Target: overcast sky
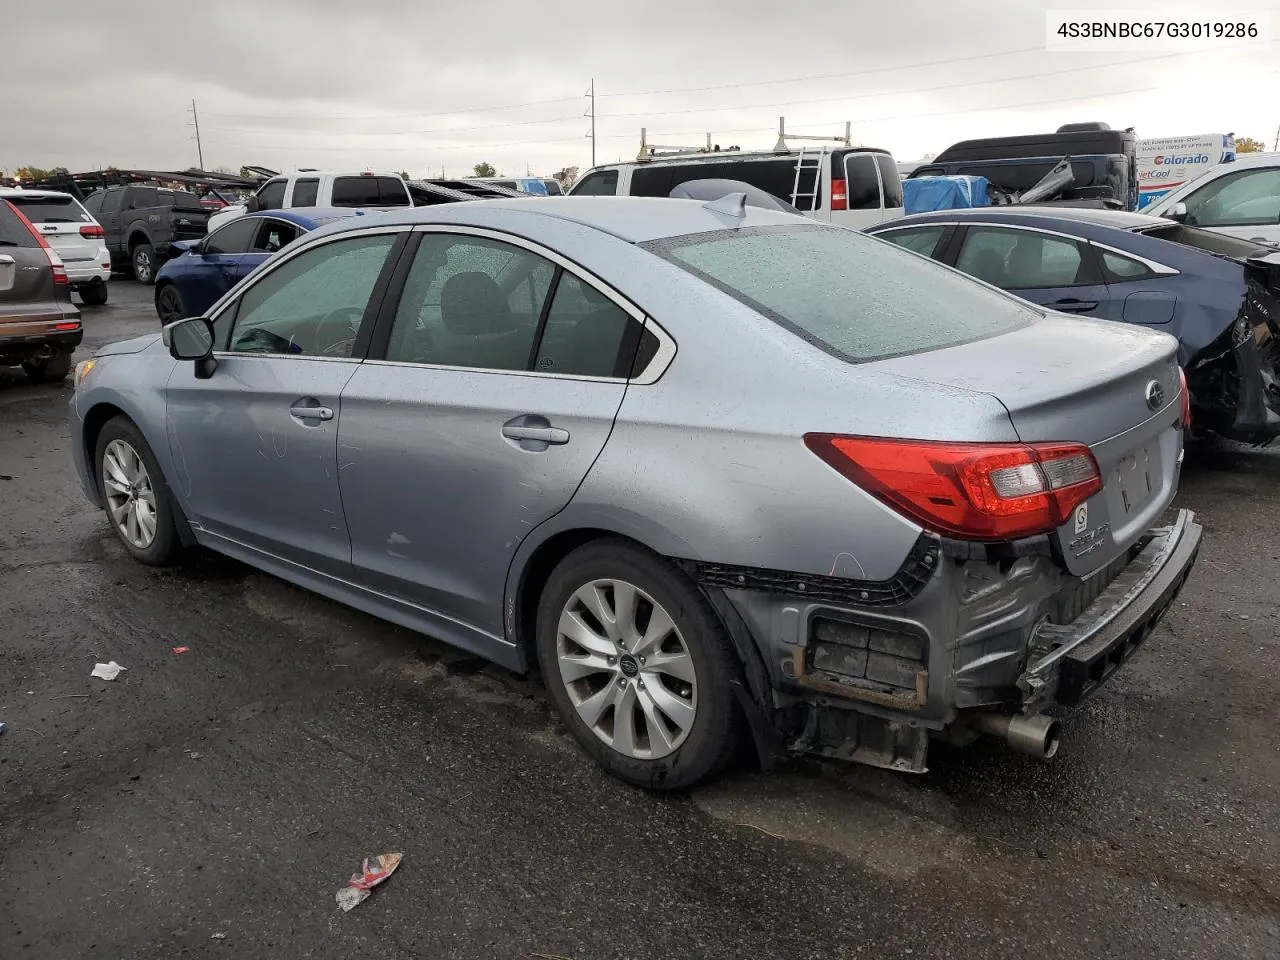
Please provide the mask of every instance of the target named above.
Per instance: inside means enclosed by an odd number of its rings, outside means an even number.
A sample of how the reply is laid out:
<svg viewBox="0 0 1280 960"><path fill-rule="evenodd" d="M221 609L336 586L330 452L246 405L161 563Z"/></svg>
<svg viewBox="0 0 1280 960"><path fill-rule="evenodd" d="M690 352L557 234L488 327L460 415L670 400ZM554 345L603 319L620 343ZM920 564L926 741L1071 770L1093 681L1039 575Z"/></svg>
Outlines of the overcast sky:
<svg viewBox="0 0 1280 960"><path fill-rule="evenodd" d="M586 91L595 78L598 162L634 157L643 125L657 142L699 145L709 130L720 144L771 147L780 114L796 132L835 134L852 120L855 141L884 147L906 162L968 137L1039 132L1069 121L1101 120L1148 137L1228 131L1273 143L1280 123L1280 42L1257 42L1180 55L1161 50L1091 53L1045 52L1045 8L1090 7L1065 0L911 0L802 3L737 0L593 4L496 0L468 9L406 0L219 0L213 5L137 0L115 5L68 0L57 17L34 3L7 2L0 18L0 171L27 164L83 170L107 166L172 169L197 163L189 104L197 100L206 166L404 168L415 176L463 173L486 160L508 175L591 163ZM1143 0L1126 0L1127 8L1156 8ZM1199 0L1201 12L1227 8Z"/></svg>

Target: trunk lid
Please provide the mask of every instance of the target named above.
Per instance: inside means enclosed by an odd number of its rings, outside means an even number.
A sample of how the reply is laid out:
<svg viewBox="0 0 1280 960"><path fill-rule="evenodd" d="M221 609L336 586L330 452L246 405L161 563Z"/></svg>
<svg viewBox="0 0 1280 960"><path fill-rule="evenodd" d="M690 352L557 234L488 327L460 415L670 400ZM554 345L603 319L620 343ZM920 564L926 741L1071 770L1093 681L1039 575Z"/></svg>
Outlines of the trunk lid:
<svg viewBox="0 0 1280 960"><path fill-rule="evenodd" d="M1003 404L1020 439L1025 442L1081 442L1089 447L1099 465L1104 489L1080 507L1055 536L1066 566L1073 574L1085 576L1123 554L1159 517L1175 494L1184 443L1180 423L1180 383L1175 338L1122 324L1049 315L1044 320L1012 333L950 348L879 362L876 367L908 377L993 395Z"/></svg>

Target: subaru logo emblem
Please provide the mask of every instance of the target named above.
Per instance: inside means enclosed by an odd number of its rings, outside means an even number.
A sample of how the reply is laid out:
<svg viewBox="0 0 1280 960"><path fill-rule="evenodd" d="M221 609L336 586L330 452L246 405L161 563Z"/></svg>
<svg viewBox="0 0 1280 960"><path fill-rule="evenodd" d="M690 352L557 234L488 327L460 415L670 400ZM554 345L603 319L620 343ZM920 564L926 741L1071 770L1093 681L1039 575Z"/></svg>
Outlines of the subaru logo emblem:
<svg viewBox="0 0 1280 960"><path fill-rule="evenodd" d="M1151 380L1146 387L1145 394L1146 402L1150 410L1155 411L1159 410L1163 406L1164 398L1164 390L1158 380Z"/></svg>

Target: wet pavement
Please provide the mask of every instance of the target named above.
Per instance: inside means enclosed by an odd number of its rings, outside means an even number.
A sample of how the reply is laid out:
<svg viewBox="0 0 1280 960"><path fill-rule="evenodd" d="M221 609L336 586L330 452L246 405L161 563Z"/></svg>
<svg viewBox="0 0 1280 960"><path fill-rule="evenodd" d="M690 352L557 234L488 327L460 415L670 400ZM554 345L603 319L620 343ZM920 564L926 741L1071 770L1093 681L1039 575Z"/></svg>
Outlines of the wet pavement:
<svg viewBox="0 0 1280 960"><path fill-rule="evenodd" d="M164 572L133 564L80 492L68 457L67 387L36 386L0 369L0 720L9 726L0 739L0 957L522 957L599 958L765 957L988 958L1268 958L1280 956L1279 541L1280 455L1230 448L1204 457L1184 471L1182 504L1198 510L1207 531L1199 565L1180 601L1138 658L1072 720L1059 758L1045 765L989 745L932 751L930 774L913 778L866 768L804 763L764 776L743 762L720 783L687 796L653 796L608 779L577 752L537 685L218 557L203 554ZM157 329L147 289L119 281L106 308L85 308L86 356L95 345ZM332 897L367 853L403 852L401 869L351 914L338 913ZM89 679L95 661L128 667L114 683Z"/></svg>

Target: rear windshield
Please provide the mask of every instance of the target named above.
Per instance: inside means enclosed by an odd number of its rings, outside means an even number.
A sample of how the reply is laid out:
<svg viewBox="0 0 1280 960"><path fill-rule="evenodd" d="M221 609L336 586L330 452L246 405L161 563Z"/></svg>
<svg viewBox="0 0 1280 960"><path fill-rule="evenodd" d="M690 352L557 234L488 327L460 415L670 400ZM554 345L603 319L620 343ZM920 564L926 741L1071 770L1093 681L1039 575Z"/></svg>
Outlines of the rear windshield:
<svg viewBox="0 0 1280 960"><path fill-rule="evenodd" d="M0 198L0 248L7 247L34 247L39 245L37 240L32 236L30 231L4 199Z"/></svg>
<svg viewBox="0 0 1280 960"><path fill-rule="evenodd" d="M332 190L332 205L338 207L393 206L410 206L411 201L404 186L398 179L392 177L348 176L335 178Z"/></svg>
<svg viewBox="0 0 1280 960"><path fill-rule="evenodd" d="M1265 252L1273 252L1260 244L1232 236L1171 222L1167 227L1163 225L1139 231L1147 236L1180 244L1221 256L1239 260Z"/></svg>
<svg viewBox="0 0 1280 960"><path fill-rule="evenodd" d="M89 222L90 218L76 201L69 197L9 197L10 201L33 223L78 223Z"/></svg>
<svg viewBox="0 0 1280 960"><path fill-rule="evenodd" d="M172 204L175 209L192 210L204 210L199 199L194 193L183 191L176 191L160 190L163 205L168 204L172 196Z"/></svg>
<svg viewBox="0 0 1280 960"><path fill-rule="evenodd" d="M787 225L712 232L650 242L642 245L822 348L849 361L858 362L938 349L1002 334L1027 326L1042 315L1037 309L923 257L848 230L817 225L796 227Z"/></svg>

